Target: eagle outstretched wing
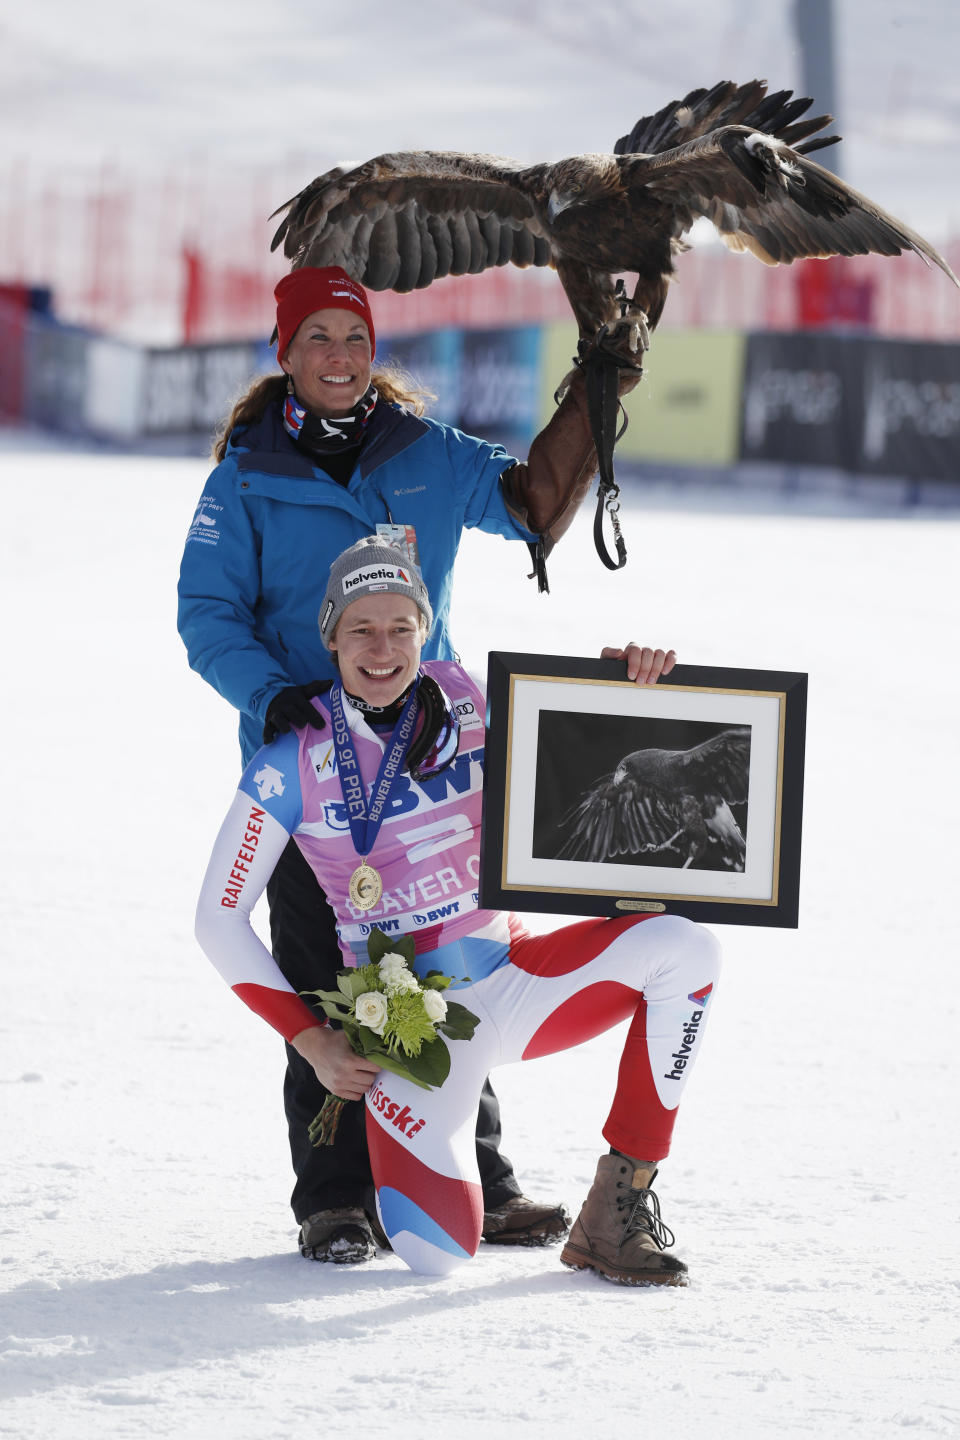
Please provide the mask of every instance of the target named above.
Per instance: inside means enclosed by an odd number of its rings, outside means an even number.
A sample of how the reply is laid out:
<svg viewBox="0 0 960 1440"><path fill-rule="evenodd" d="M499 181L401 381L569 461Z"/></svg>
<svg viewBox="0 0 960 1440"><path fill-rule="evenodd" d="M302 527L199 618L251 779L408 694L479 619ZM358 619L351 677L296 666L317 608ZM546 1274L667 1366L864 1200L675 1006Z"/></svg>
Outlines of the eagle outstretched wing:
<svg viewBox="0 0 960 1440"><path fill-rule="evenodd" d="M514 179L525 168L516 162L491 156L421 151L383 154L348 172L339 168L319 177L277 212L286 211L271 245L275 249L282 243L294 267L338 265L372 290L392 289L401 292L422 288L445 276L470 274L505 264L545 266L553 263L550 242L536 213L531 195Z"/></svg>
<svg viewBox="0 0 960 1440"><path fill-rule="evenodd" d="M663 153L713 130L730 125L742 125L772 135L802 153L839 143L841 136L829 135L809 139L832 122L833 117L825 114L800 120L813 103L810 98L794 97L789 89L767 94L766 82L757 80L742 85L723 81L709 89L695 89L680 100L670 102L655 114L638 120L629 134L618 139L613 152L618 155Z"/></svg>
<svg viewBox="0 0 960 1440"><path fill-rule="evenodd" d="M625 755L613 772L595 784L559 823L570 831L556 858L600 862L622 855L639 855L675 848L685 865L706 851L710 844L719 844L724 855L741 861L745 846L729 806L747 801L750 746L750 727L734 727L689 750L677 751L649 748Z"/></svg>
<svg viewBox="0 0 960 1440"><path fill-rule="evenodd" d="M731 250L749 251L769 266L798 259L869 254L897 255L912 250L957 281L946 261L921 236L802 153L777 139L742 126L725 126L657 156L624 157L624 183L629 190L640 184L672 212L674 233L679 238L700 215L710 220Z"/></svg>

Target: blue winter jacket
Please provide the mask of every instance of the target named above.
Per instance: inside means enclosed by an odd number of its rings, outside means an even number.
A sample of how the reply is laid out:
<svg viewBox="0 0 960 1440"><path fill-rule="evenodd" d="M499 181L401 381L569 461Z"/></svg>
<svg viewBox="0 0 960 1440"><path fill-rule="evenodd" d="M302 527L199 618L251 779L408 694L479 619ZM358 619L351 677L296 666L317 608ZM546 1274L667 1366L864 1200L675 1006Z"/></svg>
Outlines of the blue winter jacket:
<svg viewBox="0 0 960 1440"><path fill-rule="evenodd" d="M515 461L503 449L381 401L372 415L357 467L346 488L333 480L299 449L283 427L279 404L270 407L262 420L232 434L226 456L209 477L188 533L180 574L178 626L192 667L240 711L240 739L244 765L259 747L268 703L282 687L334 676L332 662L318 635L318 615L331 562L341 551L386 521L414 526L435 620L423 652L425 659L453 659L448 623L453 566L463 527L474 527L512 539L535 540L508 512L498 480Z"/></svg>

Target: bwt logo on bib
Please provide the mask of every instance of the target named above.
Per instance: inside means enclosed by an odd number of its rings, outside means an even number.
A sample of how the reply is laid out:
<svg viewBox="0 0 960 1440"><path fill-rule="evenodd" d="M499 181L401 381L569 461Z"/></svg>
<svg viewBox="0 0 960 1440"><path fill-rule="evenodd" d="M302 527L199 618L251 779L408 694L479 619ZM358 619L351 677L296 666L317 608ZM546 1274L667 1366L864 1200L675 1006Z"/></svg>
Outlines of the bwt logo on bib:
<svg viewBox="0 0 960 1440"><path fill-rule="evenodd" d="M342 582L342 590L345 595L358 586L390 581L410 586L412 581L402 567L382 564L372 569L358 569L344 576Z"/></svg>
<svg viewBox="0 0 960 1440"><path fill-rule="evenodd" d="M384 932L393 931L399 931L400 922L399 919L387 919L379 918L375 926L361 921L358 927L362 935L367 936L374 930L380 930Z"/></svg>
<svg viewBox="0 0 960 1440"><path fill-rule="evenodd" d="M424 912L414 913L412 917L416 925L421 926L435 923L458 913L460 909L460 902L456 901L441 907Z"/></svg>

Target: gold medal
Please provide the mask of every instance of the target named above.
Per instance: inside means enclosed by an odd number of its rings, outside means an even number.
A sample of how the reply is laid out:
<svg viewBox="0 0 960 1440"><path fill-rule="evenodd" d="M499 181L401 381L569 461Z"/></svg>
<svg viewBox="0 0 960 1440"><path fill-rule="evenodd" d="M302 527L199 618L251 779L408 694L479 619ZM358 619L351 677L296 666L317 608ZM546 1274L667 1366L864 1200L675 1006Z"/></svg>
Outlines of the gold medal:
<svg viewBox="0 0 960 1440"><path fill-rule="evenodd" d="M383 889L381 876L375 868L365 863L361 863L349 878L349 897L352 904L359 910L368 910L374 907L380 899Z"/></svg>

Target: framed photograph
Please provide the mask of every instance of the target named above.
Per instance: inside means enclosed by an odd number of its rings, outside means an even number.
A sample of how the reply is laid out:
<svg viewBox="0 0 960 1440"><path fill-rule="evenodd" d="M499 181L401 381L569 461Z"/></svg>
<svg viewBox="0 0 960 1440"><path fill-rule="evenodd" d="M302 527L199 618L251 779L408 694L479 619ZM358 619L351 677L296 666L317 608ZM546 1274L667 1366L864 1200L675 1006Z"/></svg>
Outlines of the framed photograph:
<svg viewBox="0 0 960 1440"><path fill-rule="evenodd" d="M611 917L635 912L676 913L705 922L797 927L798 915L807 677L801 673L681 665L652 687L627 682L622 661L490 652L483 827L479 892L482 907Z"/></svg>

